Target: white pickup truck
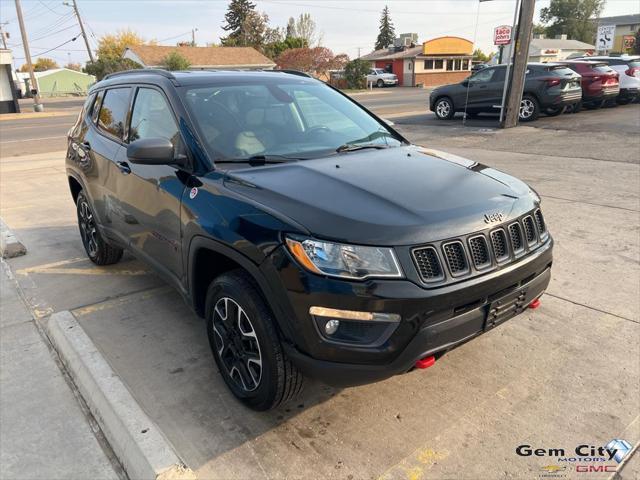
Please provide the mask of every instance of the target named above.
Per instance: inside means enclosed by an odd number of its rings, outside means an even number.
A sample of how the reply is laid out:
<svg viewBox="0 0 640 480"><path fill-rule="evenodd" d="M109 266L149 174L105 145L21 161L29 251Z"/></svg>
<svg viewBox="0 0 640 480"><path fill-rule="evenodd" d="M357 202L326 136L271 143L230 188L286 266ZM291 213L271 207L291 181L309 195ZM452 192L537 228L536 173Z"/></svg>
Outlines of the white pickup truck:
<svg viewBox="0 0 640 480"><path fill-rule="evenodd" d="M380 88L386 86L398 86L398 79L395 74L387 73L384 69L378 68L371 68L367 77L367 85L374 85Z"/></svg>

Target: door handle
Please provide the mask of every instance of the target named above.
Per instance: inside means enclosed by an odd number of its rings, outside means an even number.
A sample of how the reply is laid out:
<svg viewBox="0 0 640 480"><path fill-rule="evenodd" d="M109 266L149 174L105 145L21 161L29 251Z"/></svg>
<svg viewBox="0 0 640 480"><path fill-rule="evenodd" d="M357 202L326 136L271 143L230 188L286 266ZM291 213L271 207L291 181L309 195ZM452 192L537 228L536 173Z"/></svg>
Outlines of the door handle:
<svg viewBox="0 0 640 480"><path fill-rule="evenodd" d="M118 161L120 162L117 162L118 167L122 173L126 175L131 173L131 169L128 163L123 161Z"/></svg>

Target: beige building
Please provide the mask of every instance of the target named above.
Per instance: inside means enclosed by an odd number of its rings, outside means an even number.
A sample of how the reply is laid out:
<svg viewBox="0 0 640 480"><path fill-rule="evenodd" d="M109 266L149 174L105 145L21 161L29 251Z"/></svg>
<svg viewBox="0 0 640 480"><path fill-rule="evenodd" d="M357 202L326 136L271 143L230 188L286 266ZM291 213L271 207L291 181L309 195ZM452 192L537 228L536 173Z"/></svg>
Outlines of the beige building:
<svg viewBox="0 0 640 480"><path fill-rule="evenodd" d="M622 53L626 52L628 45L625 49L625 42L633 41L636 33L640 28L640 14L634 14L632 15L627 15L608 17L603 17L598 20L598 25L601 26L615 25L616 29L615 32L614 45L612 51Z"/></svg>
<svg viewBox="0 0 640 480"><path fill-rule="evenodd" d="M532 40L530 44L529 55L529 61L534 62L547 62L560 61L579 56L590 55L595 52L595 46L577 40L567 39L567 35L561 35L554 39L546 38L541 35L537 35Z"/></svg>

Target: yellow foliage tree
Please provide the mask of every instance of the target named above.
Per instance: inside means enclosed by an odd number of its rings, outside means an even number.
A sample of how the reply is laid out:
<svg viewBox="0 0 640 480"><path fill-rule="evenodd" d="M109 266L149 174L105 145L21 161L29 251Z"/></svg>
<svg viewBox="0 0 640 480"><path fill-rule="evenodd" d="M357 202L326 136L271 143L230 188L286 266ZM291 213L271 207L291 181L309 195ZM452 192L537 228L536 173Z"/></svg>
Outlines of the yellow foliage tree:
<svg viewBox="0 0 640 480"><path fill-rule="evenodd" d="M113 34L108 34L101 37L98 42L97 56L101 60L113 60L120 59L126 48L139 45L148 44L155 44L155 41L148 42L135 32L129 29L125 30L121 30Z"/></svg>
<svg viewBox="0 0 640 480"><path fill-rule="evenodd" d="M37 60L33 65L34 71L38 72L53 69L59 68L58 64L54 60L50 58L41 57L37 59ZM27 64L24 64L20 69L21 72L28 72L29 70Z"/></svg>

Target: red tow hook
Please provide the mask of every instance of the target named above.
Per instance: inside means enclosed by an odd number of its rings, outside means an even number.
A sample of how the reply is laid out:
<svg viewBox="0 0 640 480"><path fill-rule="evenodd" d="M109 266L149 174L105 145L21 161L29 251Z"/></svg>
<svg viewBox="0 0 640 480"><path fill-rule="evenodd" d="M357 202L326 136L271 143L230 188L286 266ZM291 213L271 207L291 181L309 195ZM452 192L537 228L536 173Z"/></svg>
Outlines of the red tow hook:
<svg viewBox="0 0 640 480"><path fill-rule="evenodd" d="M418 360L415 364L415 368L420 369L425 369L430 367L434 365L436 360L434 356L429 356Z"/></svg>
<svg viewBox="0 0 640 480"><path fill-rule="evenodd" d="M530 303L528 307L531 309L537 309L541 304L541 302L539 298L537 298Z"/></svg>

